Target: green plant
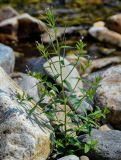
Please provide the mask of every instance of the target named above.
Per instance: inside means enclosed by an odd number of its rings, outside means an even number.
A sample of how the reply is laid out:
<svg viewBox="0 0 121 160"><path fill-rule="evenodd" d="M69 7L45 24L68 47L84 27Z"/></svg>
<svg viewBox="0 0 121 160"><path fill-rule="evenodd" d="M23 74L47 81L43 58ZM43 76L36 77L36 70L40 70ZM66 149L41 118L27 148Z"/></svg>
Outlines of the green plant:
<svg viewBox="0 0 121 160"><path fill-rule="evenodd" d="M44 87L40 87L41 97L40 104L44 98L45 95L49 97L50 97L49 103L45 106L43 107L43 111L48 117L52 123L54 127L55 137L54 145L55 145L54 151L52 156L51 159L57 157L55 158L65 155L76 153L81 150L82 150L86 153L91 149L93 149L97 143L96 141L91 140L91 131L93 127L98 128L99 126L99 121L101 118L105 118L105 115L109 112L105 109L101 111L97 106L95 110L96 111L91 111L89 114L82 104L84 100L92 105L93 101L97 86L98 86L100 79L99 77L96 78L94 83L91 83L91 84L88 90L87 90L80 88L80 97L76 94L75 90L76 84L74 88L72 88L70 83L69 83L67 79L79 62L81 57L83 56L85 44L84 44L81 39L76 45L74 48L77 50L76 59L71 70L66 77L66 78L63 79L63 67L66 67L64 60L65 50L66 49L72 47L70 46L66 46L64 41L60 44L57 37L57 32L56 21L53 13L50 9L47 12L47 18L48 26L52 28L54 32L54 36L55 42L53 42L53 38L51 34L50 34L48 30L47 31L51 41L51 45L53 48L55 55L58 56L58 61L60 66L60 70L58 71L53 61L51 61L51 57L47 48L42 44L37 43L37 47L40 52L41 52L42 56L48 60L50 59L49 64L49 66L53 73L55 69L56 73L54 77L55 82L59 76L61 81L60 84L58 84L48 81L47 76L43 75L39 73L33 73L29 71L29 75L31 75L35 77L40 80L40 82ZM84 144L78 140L78 135L87 133L90 137L90 140L85 144ZM83 65L81 65L83 72L88 68L90 63L88 62ZM71 101L74 108L72 112L72 110L68 110L68 102ZM82 107L83 114L79 114L75 112L81 105ZM64 118L62 119L64 120L60 119L59 120L58 113L62 113ZM36 109L37 105L30 111L30 116L35 109ZM64 49L64 51L63 55L61 55L61 49ZM82 81L82 78L80 77L77 82ZM63 106L63 108L58 108L59 104ZM69 96L67 96L65 91L69 92ZM67 122L69 118L71 121ZM70 128L70 122L72 126Z"/></svg>

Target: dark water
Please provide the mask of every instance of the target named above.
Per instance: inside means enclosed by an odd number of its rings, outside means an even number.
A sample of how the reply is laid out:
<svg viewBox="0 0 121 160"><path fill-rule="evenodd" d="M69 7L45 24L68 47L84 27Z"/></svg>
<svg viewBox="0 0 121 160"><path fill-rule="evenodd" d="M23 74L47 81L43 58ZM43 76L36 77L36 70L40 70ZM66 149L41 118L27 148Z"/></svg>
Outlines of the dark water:
<svg viewBox="0 0 121 160"><path fill-rule="evenodd" d="M93 58L101 57L100 52L99 54L94 52L90 51L90 46L95 45L99 47L109 48L113 47L108 44L103 44L98 42L92 38L86 33L88 29L94 22L102 20L104 21L110 16L114 14L119 13L121 12L121 1L119 0L53 0L55 1L50 0L46 1L38 0L0 0L0 6L9 5L13 6L19 13L24 13L24 12L28 13L33 16L34 16L43 21L46 23L46 18L45 13L47 8L52 8L57 20L57 26L82 26L81 30L76 32L76 34L71 35L67 35L66 39L67 39L66 43L69 44L74 45L76 41L80 40L81 37L84 37L84 41L87 45L87 51L92 57ZM40 54L37 50L36 48L35 41L31 42L27 41L29 42L20 42L17 44L13 44L9 43L8 45L12 46L12 47L17 53L18 57L16 60L16 70L21 70L23 64L24 66L24 60L32 57L36 57L40 56ZM72 52L74 51L70 50L66 53L74 53Z"/></svg>

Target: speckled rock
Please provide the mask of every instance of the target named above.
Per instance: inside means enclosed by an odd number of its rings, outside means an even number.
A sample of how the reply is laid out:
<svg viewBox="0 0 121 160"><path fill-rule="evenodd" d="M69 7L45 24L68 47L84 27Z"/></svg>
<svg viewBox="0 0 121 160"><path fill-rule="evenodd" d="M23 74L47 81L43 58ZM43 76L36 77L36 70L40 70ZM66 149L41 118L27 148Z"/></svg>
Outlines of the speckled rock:
<svg viewBox="0 0 121 160"><path fill-rule="evenodd" d="M121 160L121 131L116 130L112 130L105 132L104 132L97 130L93 130L92 133L92 138L93 140L97 140L97 145L94 150L90 151L88 155L88 156L90 159L99 160ZM78 138L82 141L88 141L89 139L88 135L84 136L80 136L80 138Z"/></svg>
<svg viewBox="0 0 121 160"><path fill-rule="evenodd" d="M0 121L0 153L0 159L3 160L23 160L21 159L30 160L46 160L49 155L51 151L51 141L53 136L52 132L52 128L46 116L42 112L41 114L42 110L39 106L30 117L29 115L28 117L28 111L35 106L35 102L33 101L31 102L27 100L20 102L16 95L18 94L23 95L23 92L15 82L6 74L2 68L0 68Z"/></svg>
<svg viewBox="0 0 121 160"><path fill-rule="evenodd" d="M120 65L109 68L105 71L102 77L102 79L100 83L98 88L97 89L95 98L96 104L102 108L105 107L105 106L109 108L110 112L110 113L108 117L109 122L110 122L116 127L121 127L121 65Z"/></svg>
<svg viewBox="0 0 121 160"><path fill-rule="evenodd" d="M13 49L8 46L1 44L0 45L0 66L4 68L5 71L9 74L13 72L15 63L15 57Z"/></svg>

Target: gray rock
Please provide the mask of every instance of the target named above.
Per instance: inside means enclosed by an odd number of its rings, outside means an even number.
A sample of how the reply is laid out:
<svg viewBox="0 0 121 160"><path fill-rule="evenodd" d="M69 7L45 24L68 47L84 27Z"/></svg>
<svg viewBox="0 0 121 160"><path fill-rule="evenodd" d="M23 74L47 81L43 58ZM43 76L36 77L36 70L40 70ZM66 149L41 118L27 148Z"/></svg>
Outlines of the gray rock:
<svg viewBox="0 0 121 160"><path fill-rule="evenodd" d="M68 155L70 156L66 156L59 159L57 160L79 160L79 158L77 156L73 155Z"/></svg>
<svg viewBox="0 0 121 160"><path fill-rule="evenodd" d="M76 78L80 78L80 76L76 68L73 69L73 71L72 69L73 67L74 66L70 64L68 60L67 60L62 57L61 56L60 60L64 62L64 64L62 68L62 79L63 81L66 77L66 80L70 83L71 87L76 91L74 92L80 92L80 88L83 88L83 85L81 81L80 80L78 84L77 85L78 79ZM56 79L57 83L61 84L59 83L61 83L60 69L59 58L58 56L51 58L49 61L44 64L45 71L53 78L54 78L54 76L58 75L58 78ZM50 66L50 62L51 64L51 69ZM72 71L71 73L71 69ZM66 85L65 86L66 88Z"/></svg>
<svg viewBox="0 0 121 160"><path fill-rule="evenodd" d="M15 57L13 49L5 45L1 44L0 45L0 66L3 67L4 70L9 74L13 72L15 63Z"/></svg>
<svg viewBox="0 0 121 160"><path fill-rule="evenodd" d="M105 71L102 77L103 77L100 83L98 88L97 89L95 99L96 105L100 106L100 108L106 107L109 108L110 112L109 116L108 117L109 122L115 126L116 127L120 128L121 126L121 65L117 65L119 66L112 67Z"/></svg>
<svg viewBox="0 0 121 160"><path fill-rule="evenodd" d="M38 102L39 101L41 96L41 92L39 90L40 87L44 87L43 86L40 81L33 77L23 73L13 73L11 76L12 78L22 89L24 91L31 97L33 98L35 102ZM50 98L49 97L45 95L44 100L43 99L42 103L46 103L46 104L48 103Z"/></svg>
<svg viewBox="0 0 121 160"><path fill-rule="evenodd" d="M8 7L4 7L0 9L0 21L2 21L6 19L12 18L13 17L18 16L18 14L16 10L9 6Z"/></svg>
<svg viewBox="0 0 121 160"><path fill-rule="evenodd" d="M17 97L16 98L16 94L20 94L22 97L23 93L23 92L19 87L4 71L0 66L0 159L3 160L20 160L24 159L28 160L32 159L37 160L41 159L42 160L46 160L49 155L51 151L52 130L52 128L47 118L40 107L37 107L36 109L31 116L28 116L28 112L35 106L35 102L31 100L31 102L26 100L21 103Z"/></svg>
<svg viewBox="0 0 121 160"><path fill-rule="evenodd" d="M111 130L106 132L102 132L98 130L93 130L92 133L92 138L93 140L97 140L98 142L98 143L94 150L89 153L89 157L92 159L97 160L121 160L121 131L115 130ZM84 137L85 136L80 136L80 140L87 141L89 140L89 137L88 136Z"/></svg>
<svg viewBox="0 0 121 160"><path fill-rule="evenodd" d="M13 73L11 76L14 81L16 81L16 82L23 90L24 91L37 102L39 101L39 97L38 88L39 81L33 77L23 73Z"/></svg>

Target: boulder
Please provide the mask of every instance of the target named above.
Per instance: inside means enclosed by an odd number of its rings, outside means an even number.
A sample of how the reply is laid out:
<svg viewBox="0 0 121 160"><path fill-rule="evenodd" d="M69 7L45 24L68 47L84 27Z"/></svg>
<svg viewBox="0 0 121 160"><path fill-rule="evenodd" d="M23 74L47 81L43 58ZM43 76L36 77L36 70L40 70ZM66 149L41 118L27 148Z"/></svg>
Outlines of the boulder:
<svg viewBox="0 0 121 160"><path fill-rule="evenodd" d="M76 68L73 68L73 65L70 64L68 60L67 60L62 57L60 57L61 64L62 66L62 79L63 81L66 77L66 80L70 83L71 87L76 91L74 92L80 92L80 88L83 88L82 80L81 82L80 80L78 84L78 78L80 78L80 76ZM60 84L61 82L61 78L60 73L61 75L60 66L59 57L57 56L56 56L52 58L44 64L45 71L46 71L48 75L49 75L53 78L58 75L57 80L56 78L56 82ZM65 88L67 88L67 87L64 83ZM62 63L63 63L65 64L62 65Z"/></svg>
<svg viewBox="0 0 121 160"><path fill-rule="evenodd" d="M24 39L31 39L36 40L34 39L39 38L40 40L40 34L44 32L44 30L45 32L47 28L44 22L42 22L42 21L35 18L26 13L27 14L23 14L17 17L18 23L18 36L19 40Z"/></svg>
<svg viewBox="0 0 121 160"><path fill-rule="evenodd" d="M28 114L30 110L31 109L35 106L35 102L33 101L23 100L25 101L20 102L17 96L17 94L19 94L23 97L23 92L19 87L4 71L0 66L0 120L0 152L0 159L5 160L23 160L21 159L30 160L46 160L50 153L52 148L51 144L53 135L52 132L52 128L49 122L49 121L45 115L42 111L41 107L37 107L33 114L29 115Z"/></svg>
<svg viewBox="0 0 121 160"><path fill-rule="evenodd" d="M8 46L1 44L0 45L0 66L3 67L4 70L9 74L13 72L15 63L15 57L13 49Z"/></svg>
<svg viewBox="0 0 121 160"><path fill-rule="evenodd" d="M77 156L73 155L68 155L70 156L66 156L58 159L59 160L79 160L79 158Z"/></svg>
<svg viewBox="0 0 121 160"><path fill-rule="evenodd" d="M23 14L9 19L3 20L5 21L0 22L0 37L4 38L2 40L6 40L10 38L11 38L11 40L15 41L20 40L18 41L23 40L31 40L36 41L34 40L40 38L40 34L44 32L46 29L46 25L41 21L33 17L26 13ZM3 36L4 34L4 37Z"/></svg>
<svg viewBox="0 0 121 160"><path fill-rule="evenodd" d="M34 101L38 102L39 101L39 97L38 88L39 80L38 80L35 78L26 74L22 73L13 73L11 76L12 78L22 89L24 91L31 97L35 100Z"/></svg>
<svg viewBox="0 0 121 160"><path fill-rule="evenodd" d="M18 16L18 12L13 8L9 6L8 7L4 7L0 9L0 22L6 19L12 18L13 17Z"/></svg>
<svg viewBox="0 0 121 160"><path fill-rule="evenodd" d="M105 27L101 27L93 26L89 29L89 34L93 37L102 42L104 42L109 43L118 47L121 47L121 34L118 33L110 30Z"/></svg>
<svg viewBox="0 0 121 160"><path fill-rule="evenodd" d="M93 129L91 139L93 140L97 140L97 142L98 142L96 146L93 150L89 152L88 156L90 159L99 160L120 160L121 158L121 131L115 130L111 130L106 132L102 132L98 130ZM80 136L79 139L84 142L86 142L90 139L88 135L84 136Z"/></svg>
<svg viewBox="0 0 121 160"><path fill-rule="evenodd" d="M109 122L110 122L116 127L120 128L121 126L121 65L120 65L109 68L105 71L100 82L99 87L98 87L96 92L95 99L96 105L97 105L101 108L107 107L110 111L108 118Z"/></svg>
<svg viewBox="0 0 121 160"><path fill-rule="evenodd" d="M108 18L105 25L106 25L107 29L108 27L109 29L119 33L121 33L121 14L117 14L115 15L114 15Z"/></svg>

